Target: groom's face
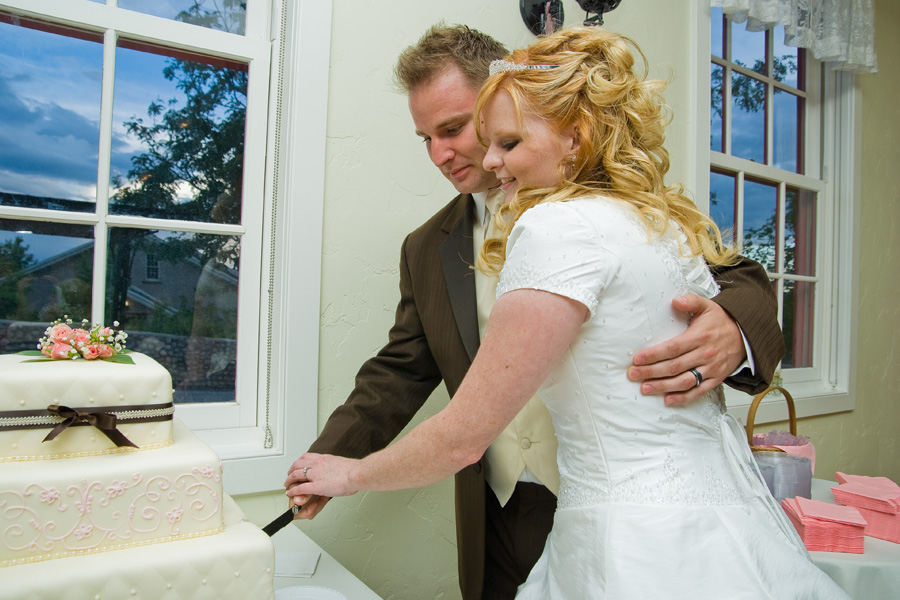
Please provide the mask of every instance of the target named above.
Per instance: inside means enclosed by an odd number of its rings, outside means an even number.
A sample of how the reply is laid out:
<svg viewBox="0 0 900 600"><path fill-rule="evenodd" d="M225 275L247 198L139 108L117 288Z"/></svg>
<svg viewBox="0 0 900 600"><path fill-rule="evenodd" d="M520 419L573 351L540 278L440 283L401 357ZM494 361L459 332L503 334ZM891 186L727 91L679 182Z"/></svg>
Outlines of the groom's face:
<svg viewBox="0 0 900 600"><path fill-rule="evenodd" d="M495 175L483 169L485 151L477 141L472 114L479 89L474 87L456 66L448 65L445 70L428 82L411 91L409 95L409 106L417 134L424 140L429 157L460 194L485 191L498 185Z"/></svg>

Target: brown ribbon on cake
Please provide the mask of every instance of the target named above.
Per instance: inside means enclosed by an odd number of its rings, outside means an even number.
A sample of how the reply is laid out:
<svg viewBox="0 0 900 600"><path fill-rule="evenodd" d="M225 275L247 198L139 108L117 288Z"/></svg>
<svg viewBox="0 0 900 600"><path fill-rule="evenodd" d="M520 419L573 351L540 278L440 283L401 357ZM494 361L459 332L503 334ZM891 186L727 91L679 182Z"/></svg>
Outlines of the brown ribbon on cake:
<svg viewBox="0 0 900 600"><path fill-rule="evenodd" d="M87 412L56 404L47 406L47 411L64 419L64 421L60 423L44 438L44 442L53 440L67 428L79 422L83 422L93 426L99 430L119 447L125 446L138 447L116 428L118 418L115 414L107 412Z"/></svg>
<svg viewBox="0 0 900 600"><path fill-rule="evenodd" d="M118 447L127 446L138 447L117 429L117 425L164 421L173 419L174 403L170 403L105 407L82 407L74 408L52 404L44 410L0 411L0 431L54 427L43 441L51 441L66 429L75 426L93 426L106 435Z"/></svg>

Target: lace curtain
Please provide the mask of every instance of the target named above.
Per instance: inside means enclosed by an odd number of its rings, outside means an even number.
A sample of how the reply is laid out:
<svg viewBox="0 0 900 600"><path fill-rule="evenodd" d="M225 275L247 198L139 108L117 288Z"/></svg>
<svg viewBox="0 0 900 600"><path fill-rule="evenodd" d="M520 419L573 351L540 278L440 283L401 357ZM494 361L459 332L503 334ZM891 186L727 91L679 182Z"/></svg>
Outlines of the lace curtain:
<svg viewBox="0 0 900 600"><path fill-rule="evenodd" d="M878 71L874 46L874 13L873 0L710 0L711 7L719 7L737 23L747 21L747 31L761 31L775 25L783 25L785 30L785 45L809 49L818 60L832 63L832 68L860 73L873 73Z"/></svg>

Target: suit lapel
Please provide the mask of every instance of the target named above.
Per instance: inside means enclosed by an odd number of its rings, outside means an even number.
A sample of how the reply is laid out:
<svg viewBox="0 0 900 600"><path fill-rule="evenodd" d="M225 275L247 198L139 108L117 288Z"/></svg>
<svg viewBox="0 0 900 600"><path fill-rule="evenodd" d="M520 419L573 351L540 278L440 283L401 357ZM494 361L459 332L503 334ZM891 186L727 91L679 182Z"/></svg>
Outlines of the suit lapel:
<svg viewBox="0 0 900 600"><path fill-rule="evenodd" d="M444 224L447 236L440 246L439 254L450 301L459 332L470 360L474 360L480 341L478 328L475 285L475 278L471 267L474 263L474 254L472 234L475 215L475 207L470 195L466 194L460 198L462 206L460 211L454 211Z"/></svg>

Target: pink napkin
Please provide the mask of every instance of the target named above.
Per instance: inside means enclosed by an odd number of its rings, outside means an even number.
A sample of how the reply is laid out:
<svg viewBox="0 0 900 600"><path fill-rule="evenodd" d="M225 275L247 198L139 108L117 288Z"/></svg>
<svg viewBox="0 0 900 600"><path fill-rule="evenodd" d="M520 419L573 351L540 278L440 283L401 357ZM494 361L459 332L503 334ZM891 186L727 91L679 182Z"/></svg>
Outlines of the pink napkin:
<svg viewBox="0 0 900 600"><path fill-rule="evenodd" d="M835 477L840 484L832 489L836 502L843 505L855 507L867 521L866 535L900 544L900 486L886 477L874 477L851 475L838 472Z"/></svg>
<svg viewBox="0 0 900 600"><path fill-rule="evenodd" d="M853 553L863 553L866 521L854 507L840 506L801 497L784 499L782 506L809 551L817 551Z"/></svg>

